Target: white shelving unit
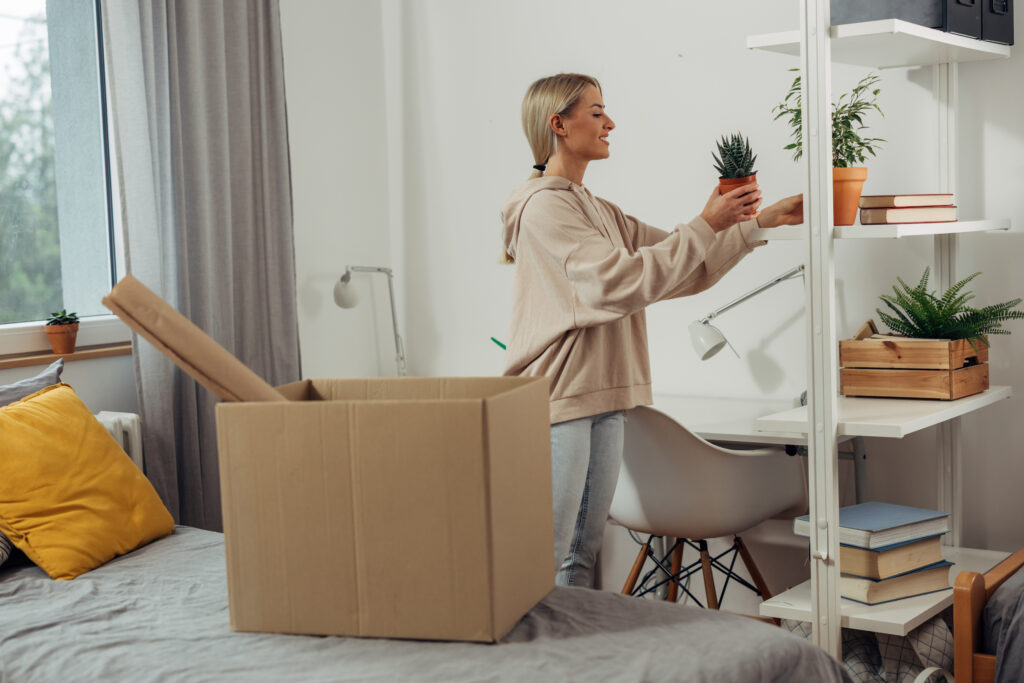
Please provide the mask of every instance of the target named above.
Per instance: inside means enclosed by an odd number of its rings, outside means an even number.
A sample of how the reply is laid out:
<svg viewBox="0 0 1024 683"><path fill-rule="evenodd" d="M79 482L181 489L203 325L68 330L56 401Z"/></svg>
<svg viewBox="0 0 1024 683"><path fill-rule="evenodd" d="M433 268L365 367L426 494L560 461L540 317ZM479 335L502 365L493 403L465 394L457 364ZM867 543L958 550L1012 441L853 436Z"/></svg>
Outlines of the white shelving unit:
<svg viewBox="0 0 1024 683"><path fill-rule="evenodd" d="M994 386L981 393L951 401L907 399L839 397L837 431L840 436L856 436L890 438L900 438L925 428L937 425L990 405L1011 396L1013 391L1007 386ZM808 420L806 407L798 407L760 417L755 420L754 427L768 434L781 433L806 433Z"/></svg>
<svg viewBox="0 0 1024 683"><path fill-rule="evenodd" d="M831 27L829 33L832 40L832 62L878 68L886 68L954 63L1010 57L1009 46L962 37L897 19L887 19ZM747 37L747 48L800 56L800 31L778 32Z"/></svg>
<svg viewBox="0 0 1024 683"><path fill-rule="evenodd" d="M939 507L951 513L952 529L943 555L953 563L951 579L961 570L986 571L1007 554L958 547L960 523L960 416L1011 396L1010 387L995 386L980 394L955 401L850 398L838 396L838 342L835 323L834 239L894 239L930 236L934 239L936 285L945 289L955 283L958 234L1010 229L1010 220L971 220L946 223L842 226L831 230L831 198L830 71L832 62L876 68L934 65L933 89L938 107L939 186L934 191L956 193L957 63L1010 57L1010 47L963 37L893 19L829 27L829 0L801 0L801 30L750 36L746 47L798 56L802 72L807 180L805 195L806 225L755 231L754 238L768 240L804 240L806 247L809 405L757 418L755 427L768 433L806 434L809 457L811 579L761 604L761 615L811 621L815 642L835 656L841 657L841 626L903 635L952 603L951 590L870 607L839 597L837 440L845 436L900 437L932 425L939 428L937 471Z"/></svg>
<svg viewBox="0 0 1024 683"><path fill-rule="evenodd" d="M952 588L942 591L871 606L847 600L841 602L841 627L903 636L952 604ZM811 581L806 581L763 603L760 614L773 617L809 621L811 613ZM942 555L954 564L950 569L950 578L962 571L985 572L1010 554L1006 552L960 548L945 548Z"/></svg>
<svg viewBox="0 0 1024 683"><path fill-rule="evenodd" d="M834 239L896 239L906 237L1005 231L1010 229L1010 220L981 220L932 223L872 225L836 226L833 235ZM805 230L800 226L784 226L777 228L759 228L752 232L752 239L771 241L778 240L797 240L805 238Z"/></svg>

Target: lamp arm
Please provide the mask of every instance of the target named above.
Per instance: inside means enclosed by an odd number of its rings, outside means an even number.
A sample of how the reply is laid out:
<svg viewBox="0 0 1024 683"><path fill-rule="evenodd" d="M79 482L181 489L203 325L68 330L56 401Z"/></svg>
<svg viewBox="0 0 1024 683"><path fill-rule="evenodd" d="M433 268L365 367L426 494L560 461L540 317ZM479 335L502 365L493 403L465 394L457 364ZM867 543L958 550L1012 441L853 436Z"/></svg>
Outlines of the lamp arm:
<svg viewBox="0 0 1024 683"><path fill-rule="evenodd" d="M780 275L713 311L700 321L704 323L713 319L719 315L752 297L777 284L803 274L804 269L804 265L800 264Z"/></svg>
<svg viewBox="0 0 1024 683"><path fill-rule="evenodd" d="M348 271L368 273L383 273L387 275L395 344L396 352L396 360L399 376L406 376L406 361L403 342L399 333L394 292L393 280L394 278L392 269L386 267L354 266L346 266L346 276Z"/></svg>
<svg viewBox="0 0 1024 683"><path fill-rule="evenodd" d="M399 331L394 294L393 279L393 275L390 269L381 269L386 271L388 278L389 295L393 322L394 336L396 352L396 360L398 367L398 372L399 376L406 376L406 361L404 351L404 346Z"/></svg>

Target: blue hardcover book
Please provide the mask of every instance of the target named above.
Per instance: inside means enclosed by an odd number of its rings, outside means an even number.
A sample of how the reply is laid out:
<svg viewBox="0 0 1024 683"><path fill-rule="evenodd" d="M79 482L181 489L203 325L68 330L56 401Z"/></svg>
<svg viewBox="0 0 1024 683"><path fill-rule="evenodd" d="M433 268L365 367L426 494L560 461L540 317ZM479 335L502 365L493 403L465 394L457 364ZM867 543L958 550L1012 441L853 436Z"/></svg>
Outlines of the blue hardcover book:
<svg viewBox="0 0 1024 683"><path fill-rule="evenodd" d="M839 543L872 550L908 541L945 533L949 530L948 513L938 511L880 502L868 502L839 508ZM796 535L809 536L809 515L804 515L795 519L793 529Z"/></svg>
<svg viewBox="0 0 1024 683"><path fill-rule="evenodd" d="M876 579L842 574L840 578L840 592L843 598L866 604L872 605L934 592L949 589L949 569L951 562L945 560L884 579Z"/></svg>

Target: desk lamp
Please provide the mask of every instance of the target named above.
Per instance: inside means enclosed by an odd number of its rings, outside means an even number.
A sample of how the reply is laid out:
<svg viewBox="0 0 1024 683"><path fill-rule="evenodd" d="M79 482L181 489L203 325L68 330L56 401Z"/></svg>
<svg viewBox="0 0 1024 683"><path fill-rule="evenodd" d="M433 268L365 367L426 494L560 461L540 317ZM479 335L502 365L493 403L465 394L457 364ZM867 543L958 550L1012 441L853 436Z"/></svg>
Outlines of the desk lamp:
<svg viewBox="0 0 1024 683"><path fill-rule="evenodd" d="M391 269L384 267L346 266L345 272L335 284L333 294L336 305L346 309L355 307L359 301L358 293L352 281L352 272L369 273L382 273L387 275L396 353L395 357L399 376L406 376L406 363L403 343L399 333L393 286L393 273Z"/></svg>
<svg viewBox="0 0 1024 683"><path fill-rule="evenodd" d="M707 360L716 354L727 344L739 358L739 355L718 328L710 324L711 320L742 302L781 282L803 275L805 265L801 264L793 268L752 290L723 306L713 311L703 318L692 322L688 328L693 346L701 360Z"/></svg>

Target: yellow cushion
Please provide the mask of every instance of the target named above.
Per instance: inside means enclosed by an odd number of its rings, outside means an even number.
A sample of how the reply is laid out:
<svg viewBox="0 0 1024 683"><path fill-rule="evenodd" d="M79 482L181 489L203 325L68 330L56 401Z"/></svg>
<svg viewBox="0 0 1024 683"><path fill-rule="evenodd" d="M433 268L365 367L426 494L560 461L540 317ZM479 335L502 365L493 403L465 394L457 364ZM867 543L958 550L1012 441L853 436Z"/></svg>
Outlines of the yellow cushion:
<svg viewBox="0 0 1024 683"><path fill-rule="evenodd" d="M173 531L173 520L150 483L68 385L63 383L46 388L0 410L0 531L55 580L73 578L139 546Z"/></svg>

